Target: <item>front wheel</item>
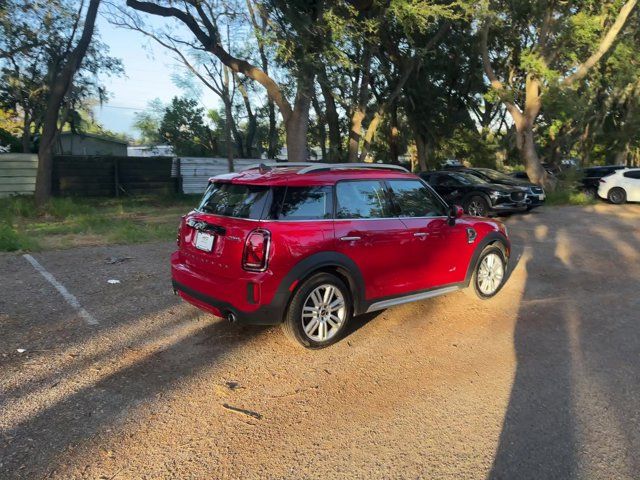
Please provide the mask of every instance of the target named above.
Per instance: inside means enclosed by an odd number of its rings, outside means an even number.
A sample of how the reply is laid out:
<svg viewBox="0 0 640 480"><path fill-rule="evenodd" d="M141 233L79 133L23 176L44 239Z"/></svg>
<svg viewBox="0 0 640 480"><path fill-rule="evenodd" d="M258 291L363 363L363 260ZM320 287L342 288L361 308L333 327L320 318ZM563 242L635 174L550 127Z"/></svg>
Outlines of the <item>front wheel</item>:
<svg viewBox="0 0 640 480"><path fill-rule="evenodd" d="M487 299L492 297L497 294L504 284L506 278L507 260L502 250L498 246L490 245L485 248L478 259L471 281L471 285L476 295L481 299Z"/></svg>
<svg viewBox="0 0 640 480"><path fill-rule="evenodd" d="M338 341L342 336L353 313L350 291L341 279L329 273L319 273L311 277L300 286L294 295L286 314L282 327L284 332L288 338L310 349L317 349L326 347Z"/></svg>
<svg viewBox="0 0 640 480"><path fill-rule="evenodd" d="M626 202L626 194L625 190L619 187L613 187L608 193L608 199L611 203L616 204L622 204Z"/></svg>
<svg viewBox="0 0 640 480"><path fill-rule="evenodd" d="M479 196L473 196L467 201L465 206L465 210L469 215L476 216L487 216L489 209L489 205L487 201L483 197Z"/></svg>

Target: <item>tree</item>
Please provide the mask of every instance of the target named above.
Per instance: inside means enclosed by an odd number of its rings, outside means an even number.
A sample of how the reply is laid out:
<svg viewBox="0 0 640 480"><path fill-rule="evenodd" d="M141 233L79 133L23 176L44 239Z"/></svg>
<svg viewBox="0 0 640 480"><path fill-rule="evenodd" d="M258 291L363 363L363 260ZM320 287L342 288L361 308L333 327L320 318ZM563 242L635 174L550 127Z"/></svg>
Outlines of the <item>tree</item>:
<svg viewBox="0 0 640 480"><path fill-rule="evenodd" d="M59 133L59 126L60 112L64 101L73 84L74 77L80 68L91 43L93 37L97 13L101 0L90 0L88 7L84 16L81 35L74 47L70 41L67 47L57 59L57 62L49 67L46 100L46 106L43 117L43 124L38 155L39 162L37 171L35 196L36 204L42 205L50 198L51 190L53 155L54 145ZM81 22L82 14L82 5L81 3L70 40L75 42L75 33Z"/></svg>
<svg viewBox="0 0 640 480"><path fill-rule="evenodd" d="M220 27L221 19L234 18L229 13L229 2L222 3L209 0L179 3L168 0L153 2L138 0L127 0L127 5L139 11L158 16L175 19L189 30L195 39L179 39L195 48L203 49L216 57L234 73L241 74L263 86L269 96L277 106L283 119L289 158L303 160L307 157L306 135L308 127L309 113L315 70L313 66L318 59L318 52L322 49L326 35L327 24L322 21L325 10L324 1L282 1L274 0L265 2L261 5L273 29L272 34L278 43L279 61L289 70L291 77L295 79L295 94L292 102L287 98L284 85L278 83L274 77L252 63L250 59L237 57L231 54L224 45Z"/></svg>
<svg viewBox="0 0 640 480"><path fill-rule="evenodd" d="M205 113L203 108L199 106L197 100L186 98L174 97L166 109L159 128L159 136L167 143L172 145L175 153L182 156L210 156L216 150L215 139L211 129L205 124L204 117Z"/></svg>
<svg viewBox="0 0 640 480"><path fill-rule="evenodd" d="M77 38L81 12L75 11L75 3L59 0L44 3L12 1L14 9L8 12L4 22L0 21L0 31L10 36L0 36L0 50L13 52L7 57L0 60L0 107L16 112L22 120L21 140L23 152L31 152L33 137L41 132L47 102L53 78L59 71ZM63 125L68 119L75 118L89 99L105 100L107 92L98 78L98 74L117 74L121 72L121 66L118 60L107 55L108 48L95 38L87 49L86 56L74 77L73 84L66 93L61 106L62 114L60 119ZM20 48L21 42L27 42L29 48Z"/></svg>
<svg viewBox="0 0 640 480"><path fill-rule="evenodd" d="M491 0L480 31L480 42L484 70L497 100L502 102L512 118L516 132L516 145L531 180L552 188L552 181L543 168L536 149L535 133L538 117L543 107L543 96L550 90L578 88L580 82L611 48L636 5L637 0L628 0L618 9L619 1L585 1L578 8L571 2L560 2L541 0L530 2L513 2L506 0ZM496 63L503 64L505 72L501 79L493 68Z"/></svg>
<svg viewBox="0 0 640 480"><path fill-rule="evenodd" d="M140 140L142 144L149 145L157 145L162 142L162 137L160 135L160 127L165 111L165 107L160 99L157 98L148 103L146 110L134 113L134 120L133 127L140 132Z"/></svg>

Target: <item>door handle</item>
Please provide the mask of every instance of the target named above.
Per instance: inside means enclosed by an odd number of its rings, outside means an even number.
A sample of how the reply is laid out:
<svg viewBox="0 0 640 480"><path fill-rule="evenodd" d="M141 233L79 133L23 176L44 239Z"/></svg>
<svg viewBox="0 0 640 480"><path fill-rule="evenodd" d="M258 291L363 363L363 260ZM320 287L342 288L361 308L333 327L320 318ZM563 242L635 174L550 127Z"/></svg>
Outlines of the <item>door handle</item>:
<svg viewBox="0 0 640 480"><path fill-rule="evenodd" d="M356 241L361 239L361 237L357 236L345 236L340 238L341 241Z"/></svg>
<svg viewBox="0 0 640 480"><path fill-rule="evenodd" d="M429 236L429 233L425 232L417 232L412 235L415 237L419 237L423 238Z"/></svg>

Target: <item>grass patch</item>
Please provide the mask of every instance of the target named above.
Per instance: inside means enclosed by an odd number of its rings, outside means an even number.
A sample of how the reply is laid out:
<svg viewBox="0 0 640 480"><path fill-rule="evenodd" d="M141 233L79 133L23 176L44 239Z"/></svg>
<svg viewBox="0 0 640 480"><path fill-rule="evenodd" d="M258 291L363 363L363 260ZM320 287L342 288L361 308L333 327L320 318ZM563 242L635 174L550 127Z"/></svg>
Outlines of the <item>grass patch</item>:
<svg viewBox="0 0 640 480"><path fill-rule="evenodd" d="M555 191L547 191L546 205L592 205L598 202L596 199L585 194L585 193L576 191L571 189L558 189Z"/></svg>
<svg viewBox="0 0 640 480"><path fill-rule="evenodd" d="M140 243L152 241L173 240L180 216L198 204L199 196L151 196L99 199L55 198L41 208L36 208L33 198L23 196L4 199L0 200L0 251L31 251L43 249L66 248L81 245L95 245Z"/></svg>

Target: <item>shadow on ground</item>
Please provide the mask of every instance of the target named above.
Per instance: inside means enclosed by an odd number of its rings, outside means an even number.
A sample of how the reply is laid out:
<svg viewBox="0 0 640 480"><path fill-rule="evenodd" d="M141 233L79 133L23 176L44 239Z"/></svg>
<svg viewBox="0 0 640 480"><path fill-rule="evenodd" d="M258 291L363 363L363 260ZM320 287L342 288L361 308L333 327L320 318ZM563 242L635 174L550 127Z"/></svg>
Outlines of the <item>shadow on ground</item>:
<svg viewBox="0 0 640 480"><path fill-rule="evenodd" d="M636 361L640 353L640 316L630 314L629 303L638 304L638 290L640 241L635 221L603 213L576 216L571 224L542 224L530 218L531 228L515 241L522 241L529 252L526 268L527 280L514 333L517 369L497 451L489 479L640 478L640 462L637 457L640 446L640 364ZM549 258L553 258L552 268L547 268Z"/></svg>

